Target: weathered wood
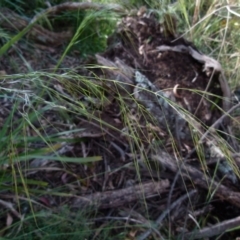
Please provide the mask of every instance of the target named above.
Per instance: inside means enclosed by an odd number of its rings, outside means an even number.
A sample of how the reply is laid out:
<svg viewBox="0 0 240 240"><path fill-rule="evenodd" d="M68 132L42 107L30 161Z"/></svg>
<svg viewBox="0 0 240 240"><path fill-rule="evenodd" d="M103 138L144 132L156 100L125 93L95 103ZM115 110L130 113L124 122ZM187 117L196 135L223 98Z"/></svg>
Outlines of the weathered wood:
<svg viewBox="0 0 240 240"><path fill-rule="evenodd" d="M190 179L193 184L205 189L210 192L214 193L214 195L218 197L222 200L227 201L232 204L238 207L240 207L240 192L236 192L232 191L228 188L221 184L211 179L206 175L202 173L202 172L186 163L182 163L182 165L179 161L179 167L175 159L165 151L161 150L156 154L152 155L152 159L157 161L161 163L163 167L164 167L170 170L175 173L179 171L181 172L181 176L186 180L186 179Z"/></svg>
<svg viewBox="0 0 240 240"><path fill-rule="evenodd" d="M112 191L100 192L83 196L77 196L74 200L72 204L72 208L82 208L85 206L95 206L99 208L99 209L114 208L130 203L134 201L138 201L138 200L150 198L165 191L170 185L168 180L163 180L156 182L152 181L147 183L140 184L118 190Z"/></svg>
<svg viewBox="0 0 240 240"><path fill-rule="evenodd" d="M54 46L55 47L60 45L69 40L70 40L73 35L72 31L54 32L50 31L46 29L39 25L35 24L27 33L27 37L33 40L34 41L50 46ZM30 21L26 20L28 19L22 17L9 9L5 8L0 8L0 23L1 27L5 28L11 31L20 31L29 26Z"/></svg>
<svg viewBox="0 0 240 240"><path fill-rule="evenodd" d="M96 3L88 2L66 2L58 5L52 6L43 11L39 13L33 18L31 22L35 22L36 21L42 17L51 14L56 14L63 11L70 11L89 10L94 10L98 11L103 10L109 10L113 12L124 13L126 13L126 11L121 5L117 4L107 4L109 5Z"/></svg>
<svg viewBox="0 0 240 240"><path fill-rule="evenodd" d="M235 218L221 222L209 227L204 228L198 231L192 231L194 232L184 234L184 238L181 239L196 239L207 238L221 234L226 231L233 228L238 227L240 224L240 217L237 217Z"/></svg>

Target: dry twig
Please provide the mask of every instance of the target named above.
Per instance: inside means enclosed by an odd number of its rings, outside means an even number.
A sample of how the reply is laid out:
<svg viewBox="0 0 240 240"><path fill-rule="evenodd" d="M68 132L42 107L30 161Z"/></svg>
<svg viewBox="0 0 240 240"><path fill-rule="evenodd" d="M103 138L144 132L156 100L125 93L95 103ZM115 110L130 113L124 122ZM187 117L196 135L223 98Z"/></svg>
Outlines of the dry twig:
<svg viewBox="0 0 240 240"><path fill-rule="evenodd" d="M81 208L84 206L96 206L100 209L111 208L118 207L124 205L133 201L136 201L142 198L146 199L152 197L153 195L161 193L165 191L169 186L169 181L167 180L162 180L158 182L153 182L153 181L146 183L144 183L114 191L112 191L100 192L84 196L75 196L77 197L73 202L72 207L75 208Z"/></svg>
<svg viewBox="0 0 240 240"><path fill-rule="evenodd" d="M237 227L240 225L240 217L238 217L233 219L224 221L214 225L213 226L204 228L198 231L194 231L186 234L184 234L184 239L194 239L207 238L215 236L223 233L229 229Z"/></svg>

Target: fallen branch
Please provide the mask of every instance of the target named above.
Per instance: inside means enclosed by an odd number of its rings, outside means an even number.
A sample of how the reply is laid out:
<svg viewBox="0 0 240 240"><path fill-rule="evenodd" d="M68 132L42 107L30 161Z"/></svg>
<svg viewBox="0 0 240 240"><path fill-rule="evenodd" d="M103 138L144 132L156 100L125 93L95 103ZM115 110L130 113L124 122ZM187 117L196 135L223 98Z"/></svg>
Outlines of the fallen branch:
<svg viewBox="0 0 240 240"><path fill-rule="evenodd" d="M39 25L35 24L28 32L27 37L32 39L37 42L47 45L52 46L58 46L69 40L70 40L73 35L71 31L56 32L52 32L46 29ZM0 8L0 23L1 27L8 29L11 31L21 31L27 27L28 25L29 27L29 21L7 8Z"/></svg>
<svg viewBox="0 0 240 240"><path fill-rule="evenodd" d="M107 9L105 10L110 10L114 12L121 13L126 13L126 12L121 5L115 4L107 4L109 5L96 3L88 2L67 2L51 7L50 7L37 14L32 20L31 23L33 23L37 21L43 17L50 14L55 14L64 11L69 11L88 10L95 10L97 11Z"/></svg>
<svg viewBox="0 0 240 240"><path fill-rule="evenodd" d="M102 4L87 2L81 2L83 3L75 2L65 2L65 3L50 7L37 14L30 22L25 18L24 18L7 8L0 8L0 23L1 27L7 28L7 29L20 31L32 24L35 24L28 32L28 37L38 42L46 45L55 46L55 47L61 45L65 42L71 39L73 35L72 31L52 32L46 29L41 26L36 24L36 22L47 15L51 14L55 14L64 11L94 10L99 11L104 9L119 13L127 13L120 5L116 4L110 4L106 5Z"/></svg>
<svg viewBox="0 0 240 240"><path fill-rule="evenodd" d="M73 202L71 206L74 208L82 208L85 206L95 206L99 208L100 209L113 208L121 206L137 200L150 198L165 191L169 186L170 185L168 180L161 180L163 181L156 182L152 181L147 183L140 184L118 190L112 191L101 192L87 195L85 196L77 196L75 200Z"/></svg>
<svg viewBox="0 0 240 240"><path fill-rule="evenodd" d="M228 201L230 203L238 207L240 207L240 193L231 191L231 190L223 185L211 179L206 175L205 176L202 172L191 166L186 163L183 163L180 170L179 171L179 167L177 164L176 160L173 159L171 155L170 155L166 152L162 150L161 150L156 154L152 155L152 159L158 161L163 167L168 169L175 173L176 173L181 170L181 174L184 179L190 179L192 183L193 183L198 186L205 189L210 192L214 193L214 195L218 197L222 200Z"/></svg>
<svg viewBox="0 0 240 240"><path fill-rule="evenodd" d="M189 233L184 234L184 239L194 239L207 238L215 236L219 234L221 234L228 230L232 228L238 227L240 224L240 217L238 217L233 219L224 221L220 223L213 225L214 226L204 228L198 231L194 231Z"/></svg>

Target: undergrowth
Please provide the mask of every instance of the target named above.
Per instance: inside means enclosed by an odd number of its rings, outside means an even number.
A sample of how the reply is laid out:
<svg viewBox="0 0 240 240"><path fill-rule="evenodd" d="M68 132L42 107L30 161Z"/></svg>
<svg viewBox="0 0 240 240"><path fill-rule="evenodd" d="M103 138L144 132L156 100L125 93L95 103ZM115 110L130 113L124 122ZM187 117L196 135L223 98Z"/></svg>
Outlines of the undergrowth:
<svg viewBox="0 0 240 240"><path fill-rule="evenodd" d="M0 231L1 239L112 239L126 239L127 231L133 232L119 224L110 222L106 225L95 226L90 220L95 217L93 213L80 212L74 213L64 206L56 211L46 208L35 210L31 201L34 197L41 198L46 194L63 197L78 194L73 185L69 187L74 190L69 192L68 183L50 183L45 178L31 180L28 175L32 176L39 168L46 170L43 162L49 160L56 162L51 167L57 172L60 168L70 174L71 163L80 163L93 169L95 163L103 159L97 154L91 157L60 156L66 147L72 143L84 144L84 139L74 137L83 132L84 128L79 127L71 120L83 117L95 120L115 131L119 130L97 118L95 114L96 110L90 111L77 96L83 94L88 96L88 100L94 104L95 99L101 109L106 103L107 99L104 95L104 91L97 82L111 81L103 78L95 78L92 84L84 76L80 76L70 69L62 68L63 60L70 56L87 59L89 55L104 51L107 45L107 38L114 32L117 22L124 14L103 10L98 12L90 11L64 12L59 15L49 18L42 18L38 23L50 30L56 31L70 28L75 34L69 43L64 46L64 53L55 59L52 71L40 70L38 72L34 71L28 65L28 72L15 74L0 72L0 79L1 83L8 82L5 87L2 83L0 98L11 99L12 105L8 110L7 118L0 118L1 125L0 134L0 195L13 193L14 201L18 202L20 212L24 208L19 199L27 205L28 212L22 214L23 218L19 219L8 214L7 218L3 218ZM231 1L231 11L227 5L227 1L193 1L189 0L169 1L135 1L114 1L114 3L121 4L127 9L133 9L145 5L163 19L169 13L174 15L178 26L183 35L205 53L219 60L223 67L232 89L237 88L239 83L240 43L240 26L239 1ZM159 165L147 161L147 152L151 149L144 149L141 137L137 135L137 119L129 118L132 111L125 106L125 100L119 95L117 100L121 106L120 111L123 117L126 130L125 134L131 139L129 148L135 157L135 166L140 182L141 177L138 171L139 165L139 158L143 160L151 173L151 168L160 169ZM7 7L29 20L46 7L46 1L42 0L36 1L4 0L0 2L0 7ZM8 57L9 52L19 42L28 41L24 34L29 30L25 29L20 32L10 32L4 29L0 29L0 36L2 45L0 49L1 57ZM73 184L81 183L86 187L88 183L88 176L83 176L82 180L77 177ZM166 143L160 137L151 148L164 147ZM24 54L19 52L22 63L12 63L12 65L27 64ZM62 0L50 0L49 5L61 4ZM50 80L56 80L56 90L49 85ZM204 169L204 156L200 149L199 154ZM139 106L139 115L146 114L145 109ZM94 2L108 4L113 2L105 0ZM194 135L197 143L201 136ZM222 148L227 152L228 148L222 144ZM86 81L85 88L79 85ZM34 165L28 162L34 158ZM4 72L4 66L0 66L0 70ZM58 119L51 118L55 113ZM87 66L93 69L99 66ZM53 121L57 121L59 125L54 125ZM114 228L119 227L118 231L114 232ZM104 171L96 174L105 174ZM33 132L30 137L29 132Z"/></svg>

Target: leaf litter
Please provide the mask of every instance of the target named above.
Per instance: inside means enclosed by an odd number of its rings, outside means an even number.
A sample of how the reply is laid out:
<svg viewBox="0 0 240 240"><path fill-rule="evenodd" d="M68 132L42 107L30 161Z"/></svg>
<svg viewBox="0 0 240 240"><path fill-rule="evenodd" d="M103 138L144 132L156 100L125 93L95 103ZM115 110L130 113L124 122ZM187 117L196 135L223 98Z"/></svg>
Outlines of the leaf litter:
<svg viewBox="0 0 240 240"><path fill-rule="evenodd" d="M167 16L161 24L155 15L142 10L135 15L130 15L122 19L113 35L109 37L106 51L86 60L80 59L76 53L66 56L58 69L54 73L54 69L64 49L58 46L48 46L21 41L15 44L0 60L1 82L1 102L0 121L2 129L1 138L10 139L12 146L2 146L2 156L5 170L10 173L20 162L24 175L16 174L23 182L28 179L47 182L48 188L27 185L31 194L42 193L37 197L40 203L50 208L60 208L66 204L75 211L86 206L99 209L98 216L108 215L109 219L122 219L122 228L126 223L139 239L143 239L150 234L163 237L165 229L171 225L171 235L186 238L203 233L193 232L197 223L203 219L210 224L216 224L215 218L222 220L233 219L239 214L239 182L234 169L240 164L233 159L230 165L225 159L232 154L224 146L232 143L232 138L218 135L217 131L227 131L228 121L215 124L225 112L231 110L229 90L220 64L215 60L203 54L190 42L178 36L174 18ZM7 183L2 183L1 198L13 195ZM127 222L123 216L144 224L135 231L134 221ZM156 221L156 225L146 232L143 228L152 221ZM5 214L8 225L12 224L11 207L10 212ZM104 217L95 221L96 227L109 220ZM215 173L216 164L224 167L224 172ZM221 213L223 207L228 210L226 214ZM23 189L19 187L21 195L25 195ZM213 194L209 202L207 194ZM221 240L229 236L227 232ZM213 124L216 128L208 130Z"/></svg>

